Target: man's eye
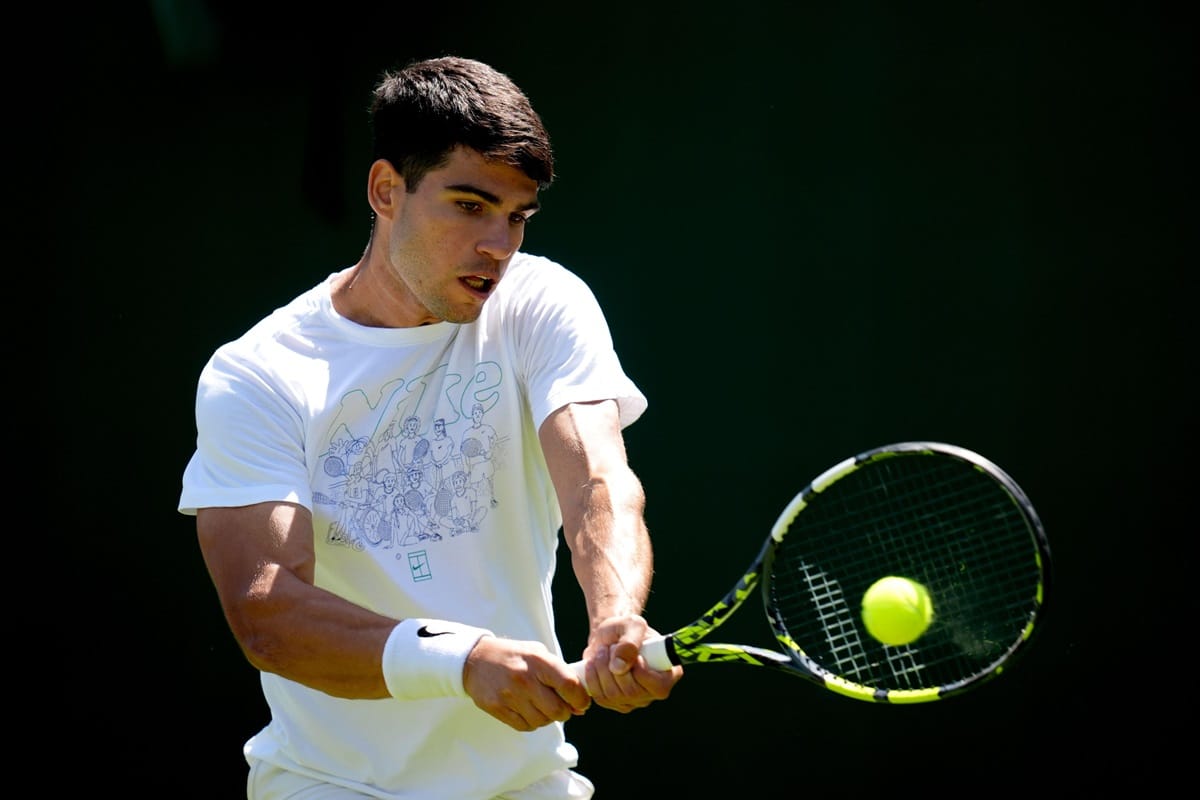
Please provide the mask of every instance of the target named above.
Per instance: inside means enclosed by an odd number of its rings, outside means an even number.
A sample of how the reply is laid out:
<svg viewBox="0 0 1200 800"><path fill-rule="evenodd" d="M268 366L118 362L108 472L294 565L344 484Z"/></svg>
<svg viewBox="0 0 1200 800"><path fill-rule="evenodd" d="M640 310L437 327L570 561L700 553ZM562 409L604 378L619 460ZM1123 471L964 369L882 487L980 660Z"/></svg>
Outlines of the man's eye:
<svg viewBox="0 0 1200 800"><path fill-rule="evenodd" d="M529 218L522 214L519 213L510 214L510 223L516 226L527 224Z"/></svg>
<svg viewBox="0 0 1200 800"><path fill-rule="evenodd" d="M473 213L478 213L482 208L482 204L478 202L462 200L464 201L458 201L459 207L468 212Z"/></svg>

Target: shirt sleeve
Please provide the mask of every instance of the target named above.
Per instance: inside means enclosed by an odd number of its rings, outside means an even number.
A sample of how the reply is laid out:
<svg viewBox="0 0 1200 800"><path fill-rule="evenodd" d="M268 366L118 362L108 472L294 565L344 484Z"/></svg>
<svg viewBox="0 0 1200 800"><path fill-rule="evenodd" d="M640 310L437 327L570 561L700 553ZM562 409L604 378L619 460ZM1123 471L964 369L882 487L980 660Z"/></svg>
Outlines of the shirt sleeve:
<svg viewBox="0 0 1200 800"><path fill-rule="evenodd" d="M178 511L193 515L198 508L240 506L269 501L293 502L312 509L312 497L304 447L303 422L293 403L263 370L251 367L249 360L240 357L236 347L228 345L218 350L202 371L198 385L195 409L198 445L185 469Z"/></svg>
<svg viewBox="0 0 1200 800"><path fill-rule="evenodd" d="M615 350L610 329L600 304L589 286L578 276L556 263L540 258L522 276L522 303L510 330L514 331L523 364L535 426L539 427L552 412L570 403L614 399L618 402L621 425L626 428L640 417L648 405L646 397L625 371Z"/></svg>

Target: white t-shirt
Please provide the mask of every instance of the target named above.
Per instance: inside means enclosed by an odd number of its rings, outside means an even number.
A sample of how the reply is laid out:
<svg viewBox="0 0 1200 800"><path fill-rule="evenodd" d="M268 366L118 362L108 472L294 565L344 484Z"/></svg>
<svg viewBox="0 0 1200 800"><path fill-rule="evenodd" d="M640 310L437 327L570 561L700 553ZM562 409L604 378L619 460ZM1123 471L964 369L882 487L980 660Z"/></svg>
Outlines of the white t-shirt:
<svg viewBox="0 0 1200 800"><path fill-rule="evenodd" d="M196 404L197 448L184 473L179 511L289 500L313 512L316 585L387 616L449 619L489 629L501 636L541 641L558 654L551 595L561 514L537 437L537 429L551 412L571 402L616 398L623 428L644 413L647 400L621 368L604 315L584 281L550 259L518 253L475 323L396 329L363 327L338 315L331 305L329 277L215 352L200 376ZM336 698L273 674L262 673L262 686L272 719L246 746L246 756L382 798L490 798L576 764L577 754L558 723L527 733L516 732L480 710L468 698L353 700Z"/></svg>

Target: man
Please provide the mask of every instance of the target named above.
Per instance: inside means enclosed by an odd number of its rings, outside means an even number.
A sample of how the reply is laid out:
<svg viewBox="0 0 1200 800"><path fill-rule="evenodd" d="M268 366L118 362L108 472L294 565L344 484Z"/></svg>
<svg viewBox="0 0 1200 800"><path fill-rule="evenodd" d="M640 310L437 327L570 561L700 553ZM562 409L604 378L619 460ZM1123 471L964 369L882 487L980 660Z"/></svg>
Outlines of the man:
<svg viewBox="0 0 1200 800"><path fill-rule="evenodd" d="M370 108L375 149L365 185L375 224L359 262L338 271L215 352L200 376L196 404L197 448L184 473L179 511L195 515L201 551L233 634L250 662L260 670L271 721L247 742L248 798L422 798L542 800L593 796L592 784L575 770L578 752L565 739L564 721L596 704L625 713L667 697L683 670L650 670L637 652L650 629L641 615L653 573L642 486L627 462L621 430L644 412L647 400L622 370L604 317L589 287L557 263L519 251L525 229L554 173L549 137L525 96L506 76L477 61L447 57L418 62L382 77ZM378 530L401 503L420 520L448 512L455 491L448 476L471 469L460 452L439 487L424 481L389 492L365 490L362 481L392 464L392 432L402 423L427 438L436 419L458 443L468 438L484 413L489 421L492 496L472 529L457 536L415 538ZM589 613L584 682L564 659L554 632L550 594L560 527Z"/></svg>

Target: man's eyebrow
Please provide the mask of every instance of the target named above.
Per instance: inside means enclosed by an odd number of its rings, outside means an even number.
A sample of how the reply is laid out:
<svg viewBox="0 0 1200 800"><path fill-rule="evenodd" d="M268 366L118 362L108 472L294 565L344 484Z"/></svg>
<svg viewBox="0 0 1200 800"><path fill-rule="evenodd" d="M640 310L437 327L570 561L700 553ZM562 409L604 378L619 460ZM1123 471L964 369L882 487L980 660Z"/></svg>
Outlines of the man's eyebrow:
<svg viewBox="0 0 1200 800"><path fill-rule="evenodd" d="M476 195L488 202L494 205L500 205L502 199L492 193L470 184L454 184L444 187L448 190L462 192ZM518 211L535 211L540 209L540 204L537 200L533 200L519 207Z"/></svg>

